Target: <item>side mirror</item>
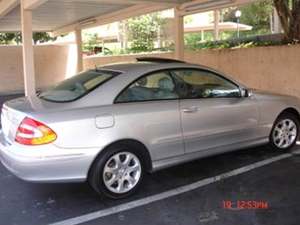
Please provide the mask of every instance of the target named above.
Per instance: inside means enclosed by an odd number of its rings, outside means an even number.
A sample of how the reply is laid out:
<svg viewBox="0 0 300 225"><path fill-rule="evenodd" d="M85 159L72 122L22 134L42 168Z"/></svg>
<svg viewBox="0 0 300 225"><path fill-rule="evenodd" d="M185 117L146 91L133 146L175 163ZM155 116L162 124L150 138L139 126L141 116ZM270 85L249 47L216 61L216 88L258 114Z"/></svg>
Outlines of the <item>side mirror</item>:
<svg viewBox="0 0 300 225"><path fill-rule="evenodd" d="M245 88L241 88L241 97L247 97L245 98L250 97L252 96L252 94L251 90Z"/></svg>

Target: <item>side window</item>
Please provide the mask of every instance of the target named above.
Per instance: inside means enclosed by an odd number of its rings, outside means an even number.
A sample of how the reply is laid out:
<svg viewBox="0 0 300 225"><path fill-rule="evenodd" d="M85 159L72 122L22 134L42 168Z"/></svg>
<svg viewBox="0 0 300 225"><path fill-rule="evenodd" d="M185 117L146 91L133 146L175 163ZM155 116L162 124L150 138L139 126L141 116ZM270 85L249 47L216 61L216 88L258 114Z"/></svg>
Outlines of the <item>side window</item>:
<svg viewBox="0 0 300 225"><path fill-rule="evenodd" d="M187 70L176 70L172 72L177 84L177 86L181 88L177 90L182 98L210 98L239 97L241 96L240 91L237 85L226 79L209 71L201 70L185 69Z"/></svg>
<svg viewBox="0 0 300 225"><path fill-rule="evenodd" d="M154 100L177 99L178 97L175 90L175 85L170 75L164 72L157 73L142 77L123 91L116 100L116 103L129 102L147 101Z"/></svg>

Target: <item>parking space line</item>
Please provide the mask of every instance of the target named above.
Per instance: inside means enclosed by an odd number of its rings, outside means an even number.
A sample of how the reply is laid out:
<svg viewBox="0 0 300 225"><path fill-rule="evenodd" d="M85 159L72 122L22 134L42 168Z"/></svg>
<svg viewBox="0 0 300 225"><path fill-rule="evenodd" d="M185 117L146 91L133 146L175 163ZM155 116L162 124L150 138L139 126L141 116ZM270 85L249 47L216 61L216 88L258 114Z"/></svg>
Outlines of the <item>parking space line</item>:
<svg viewBox="0 0 300 225"><path fill-rule="evenodd" d="M296 150L295 150L291 153L294 155L300 155L300 149Z"/></svg>
<svg viewBox="0 0 300 225"><path fill-rule="evenodd" d="M186 185L167 191L137 200L126 203L116 206L87 214L57 222L49 225L76 225L84 223L107 216L129 210L171 197L194 190L207 185L241 174L245 173L252 170L272 163L280 160L288 158L293 155L289 153L281 154L281 155L264 160L255 163L236 169L218 175L213 177L208 178Z"/></svg>

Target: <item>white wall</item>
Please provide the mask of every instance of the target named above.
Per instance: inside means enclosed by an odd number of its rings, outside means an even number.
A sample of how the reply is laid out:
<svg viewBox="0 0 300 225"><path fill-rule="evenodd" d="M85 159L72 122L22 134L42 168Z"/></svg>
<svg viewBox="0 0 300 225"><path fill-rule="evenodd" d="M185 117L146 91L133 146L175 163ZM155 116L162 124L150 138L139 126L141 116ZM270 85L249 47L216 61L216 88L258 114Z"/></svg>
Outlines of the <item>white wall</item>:
<svg viewBox="0 0 300 225"><path fill-rule="evenodd" d="M69 67L76 67L76 65L70 66L71 63L75 64L72 58L76 57L69 54L70 48L69 46L44 45L40 46L34 46L36 77L37 87L45 87L56 83L66 78L67 73L74 73L70 68L68 72L68 61L69 63ZM0 46L0 94L7 93L23 92L24 88L23 76L22 55L22 46Z"/></svg>
<svg viewBox="0 0 300 225"><path fill-rule="evenodd" d="M300 97L300 45L296 45L290 46L286 45L284 46L256 47L252 48L213 50L201 50L193 52L185 52L185 61L197 64L205 65L216 69L228 74L237 80L250 87L267 90L279 93L292 95ZM134 58L138 55L129 55L131 56L111 57L87 57L84 61L85 68L93 68L97 65L103 65L111 62L122 61L134 61ZM173 53L168 53L166 54L155 54L151 56L173 57Z"/></svg>
<svg viewBox="0 0 300 225"><path fill-rule="evenodd" d="M300 45L284 46L259 47L244 49L203 50L195 52L185 52L185 60L193 63L206 65L215 68L232 76L237 80L251 87L272 91L280 93L294 95L300 97ZM66 46L54 46L35 46L35 52L36 78L38 87L43 87L51 85L71 76L76 68L76 52L72 51L72 47ZM23 90L22 50L20 46L0 46L0 93L12 93ZM85 69L112 63L124 61L134 61L136 57L143 56L156 56L172 58L174 53L164 53L162 54L155 54L120 56L108 57L110 56L98 57L92 56L84 58L84 67Z"/></svg>

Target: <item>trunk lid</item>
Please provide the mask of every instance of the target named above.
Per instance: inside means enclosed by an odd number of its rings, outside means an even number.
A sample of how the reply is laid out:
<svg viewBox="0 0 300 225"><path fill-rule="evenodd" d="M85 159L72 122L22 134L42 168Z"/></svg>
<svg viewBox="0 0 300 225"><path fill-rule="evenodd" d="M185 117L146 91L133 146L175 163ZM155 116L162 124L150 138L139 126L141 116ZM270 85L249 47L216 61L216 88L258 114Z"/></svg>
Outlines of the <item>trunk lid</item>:
<svg viewBox="0 0 300 225"><path fill-rule="evenodd" d="M49 103L45 102L44 102L38 98L34 97L32 98L26 97L23 97L15 99L5 102L3 105L1 115L1 121L2 131L6 140L10 144L14 142L17 130L20 124L26 116L33 118L35 118L35 114L38 112L43 112L48 111L46 110L50 108L55 109L55 107L50 107Z"/></svg>
<svg viewBox="0 0 300 225"><path fill-rule="evenodd" d="M11 144L14 141L17 130L19 125L25 117L25 114L4 105L2 109L1 116L1 122L3 134L6 141Z"/></svg>
<svg viewBox="0 0 300 225"><path fill-rule="evenodd" d="M74 109L80 109L82 110L88 107L92 107L88 101L82 101L80 100L68 103L59 103L51 102L41 99L37 97L23 97L8 101L4 103L1 115L1 120L2 128L4 136L8 143L12 144L15 140L17 130L22 121L26 117L36 120L50 126L54 122L62 120L60 116L68 118Z"/></svg>

